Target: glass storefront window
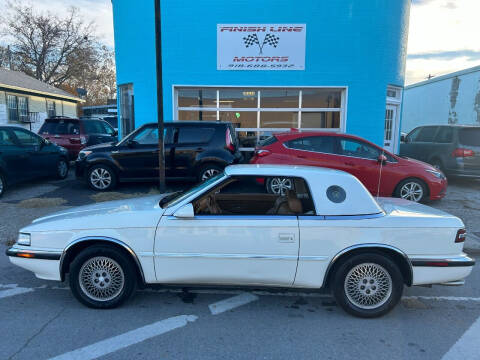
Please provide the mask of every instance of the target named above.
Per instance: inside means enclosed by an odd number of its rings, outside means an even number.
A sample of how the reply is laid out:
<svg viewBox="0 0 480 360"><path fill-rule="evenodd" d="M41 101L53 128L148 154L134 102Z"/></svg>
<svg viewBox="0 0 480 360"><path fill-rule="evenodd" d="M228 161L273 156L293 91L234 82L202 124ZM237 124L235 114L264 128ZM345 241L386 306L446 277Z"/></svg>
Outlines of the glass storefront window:
<svg viewBox="0 0 480 360"><path fill-rule="evenodd" d="M341 90L333 89L302 89L302 108L341 108Z"/></svg>
<svg viewBox="0 0 480 360"><path fill-rule="evenodd" d="M217 119L216 111L185 111L183 110L178 112L178 120L189 121L216 121Z"/></svg>
<svg viewBox="0 0 480 360"><path fill-rule="evenodd" d="M233 124L235 128L257 128L257 111L243 111L239 112L229 111L220 111L219 113L220 121L229 122Z"/></svg>
<svg viewBox="0 0 480 360"><path fill-rule="evenodd" d="M257 90L247 89L219 89L219 108L257 108L258 102L258 94Z"/></svg>
<svg viewBox="0 0 480 360"><path fill-rule="evenodd" d="M301 128L340 128L340 112L302 112L301 117Z"/></svg>
<svg viewBox="0 0 480 360"><path fill-rule="evenodd" d="M283 89L262 89L260 93L260 108L299 108L299 90Z"/></svg>
<svg viewBox="0 0 480 360"><path fill-rule="evenodd" d="M298 128L298 112L260 112L260 128Z"/></svg>
<svg viewBox="0 0 480 360"><path fill-rule="evenodd" d="M179 89L178 92L178 107L211 107L216 108L217 106L216 100L217 100L216 89Z"/></svg>

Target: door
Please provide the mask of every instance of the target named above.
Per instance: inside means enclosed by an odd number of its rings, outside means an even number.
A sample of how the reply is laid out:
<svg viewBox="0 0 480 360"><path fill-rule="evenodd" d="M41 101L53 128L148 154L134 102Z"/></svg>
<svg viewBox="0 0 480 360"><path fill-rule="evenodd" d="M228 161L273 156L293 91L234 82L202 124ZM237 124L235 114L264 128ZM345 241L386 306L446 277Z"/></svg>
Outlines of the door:
<svg viewBox="0 0 480 360"><path fill-rule="evenodd" d="M120 107L119 112L121 129L122 133L122 137L125 137L135 129L134 106L134 93L133 84L123 84L119 86L119 103Z"/></svg>
<svg viewBox="0 0 480 360"><path fill-rule="evenodd" d="M23 150L11 131L11 130L3 128L4 129L0 129L0 167L4 172L4 174L7 178L7 182L14 183L27 179L29 174L28 159L28 155Z"/></svg>
<svg viewBox="0 0 480 360"><path fill-rule="evenodd" d="M397 105L387 105L386 108L385 120L384 139L384 147L387 151L394 152L395 148L396 139L398 134L397 119Z"/></svg>
<svg viewBox="0 0 480 360"><path fill-rule="evenodd" d="M258 177L248 176L240 179L227 179L212 190L192 202L196 215L192 218L178 218L174 216L163 216L157 229L154 250L157 281L163 283L215 284L236 285L258 285L291 286L295 277L299 246L299 235L298 220L296 214L286 215L267 214L265 209L275 207L275 196L265 193L265 187L258 181ZM229 215L221 205L221 197L228 197ZM248 201L241 201L247 198L255 199L255 205Z"/></svg>
<svg viewBox="0 0 480 360"><path fill-rule="evenodd" d="M337 141L335 136L312 136L308 137L299 138L289 141L285 144L292 164L299 165L314 166L332 168L337 168L338 158L336 154Z"/></svg>
<svg viewBox="0 0 480 360"><path fill-rule="evenodd" d="M434 141L438 128L437 126L423 126L425 127L420 127L414 130L409 134L407 135L405 144L402 144L401 151L401 155L410 157L419 160L426 162L430 161L430 156L435 150L435 145Z"/></svg>

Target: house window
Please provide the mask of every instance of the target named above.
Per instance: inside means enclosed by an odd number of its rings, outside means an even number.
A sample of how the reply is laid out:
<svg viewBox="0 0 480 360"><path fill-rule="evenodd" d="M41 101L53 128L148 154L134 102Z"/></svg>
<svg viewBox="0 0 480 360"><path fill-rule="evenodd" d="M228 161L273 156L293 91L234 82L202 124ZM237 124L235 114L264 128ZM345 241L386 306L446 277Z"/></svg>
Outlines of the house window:
<svg viewBox="0 0 480 360"><path fill-rule="evenodd" d="M291 128L297 128L307 130L321 130L345 131L345 108L346 88L233 88L209 87L205 88L191 87L175 88L175 106L174 118L178 120L223 121L231 122L235 127L241 143L241 150L249 151L253 149L259 141L269 136L274 132L285 131Z"/></svg>
<svg viewBox="0 0 480 360"><path fill-rule="evenodd" d="M55 117L56 115L56 105L54 101L48 101L47 99L47 109L48 117Z"/></svg>
<svg viewBox="0 0 480 360"><path fill-rule="evenodd" d="M11 121L17 121L28 122L28 101L27 97L13 95L7 94L8 119Z"/></svg>

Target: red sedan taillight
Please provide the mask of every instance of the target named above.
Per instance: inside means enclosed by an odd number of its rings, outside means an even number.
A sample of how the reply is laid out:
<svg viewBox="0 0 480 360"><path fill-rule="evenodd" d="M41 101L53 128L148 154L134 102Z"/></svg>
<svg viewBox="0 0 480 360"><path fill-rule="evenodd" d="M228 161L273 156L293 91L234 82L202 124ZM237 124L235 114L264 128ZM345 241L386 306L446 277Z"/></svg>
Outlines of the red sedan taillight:
<svg viewBox="0 0 480 360"><path fill-rule="evenodd" d="M234 153L235 151L235 146L233 142L231 132L229 128L227 128L226 133L226 147L230 152Z"/></svg>
<svg viewBox="0 0 480 360"><path fill-rule="evenodd" d="M462 158L469 157L473 157L475 156L475 152L473 150L469 149L462 148L458 148L453 151L452 156L457 158L461 157Z"/></svg>
<svg viewBox="0 0 480 360"><path fill-rule="evenodd" d="M465 241L466 237L466 229L459 229L457 232L456 238L455 239L455 243L460 243Z"/></svg>

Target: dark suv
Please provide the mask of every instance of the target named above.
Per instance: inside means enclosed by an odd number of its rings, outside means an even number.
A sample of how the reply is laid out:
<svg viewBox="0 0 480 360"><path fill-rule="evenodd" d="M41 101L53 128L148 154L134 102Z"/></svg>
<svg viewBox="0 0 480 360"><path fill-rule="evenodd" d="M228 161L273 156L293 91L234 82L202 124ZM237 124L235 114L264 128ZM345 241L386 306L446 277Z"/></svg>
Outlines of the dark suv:
<svg viewBox="0 0 480 360"><path fill-rule="evenodd" d="M211 122L182 122L165 123L164 139L166 178L179 178L203 181L220 172L228 165L239 162L242 157L238 149L238 139L231 123ZM76 162L76 176L85 180L94 190L103 191L112 189L118 182L137 181L154 181L158 179L158 130L156 122L142 126L116 144L105 144L89 147L81 151Z"/></svg>
<svg viewBox="0 0 480 360"><path fill-rule="evenodd" d="M400 155L409 157L429 163L441 170L447 175L456 176L480 177L480 126L452 125L440 125L436 126L424 126L418 127L413 130L405 137L403 142L400 147Z"/></svg>
<svg viewBox="0 0 480 360"><path fill-rule="evenodd" d="M59 117L47 118L38 133L42 137L68 150L69 157L72 161L77 158L79 151L88 146L102 143L118 141L117 137L117 133L110 124L100 119L81 119L65 117Z"/></svg>

